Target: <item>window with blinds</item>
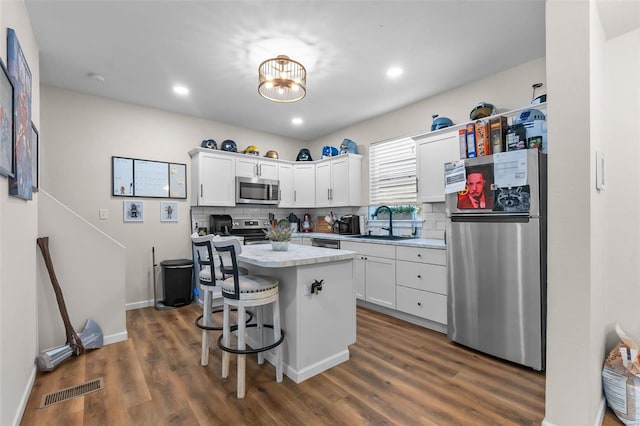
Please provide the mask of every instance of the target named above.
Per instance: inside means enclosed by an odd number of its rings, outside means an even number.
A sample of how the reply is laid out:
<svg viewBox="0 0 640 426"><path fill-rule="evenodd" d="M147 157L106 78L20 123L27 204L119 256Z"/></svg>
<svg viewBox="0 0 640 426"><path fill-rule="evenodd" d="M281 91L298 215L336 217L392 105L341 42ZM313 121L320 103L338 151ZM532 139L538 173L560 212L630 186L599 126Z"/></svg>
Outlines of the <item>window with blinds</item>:
<svg viewBox="0 0 640 426"><path fill-rule="evenodd" d="M416 175L416 152L415 141L411 137L372 144L369 149L370 205L385 205L416 204L417 200Z"/></svg>

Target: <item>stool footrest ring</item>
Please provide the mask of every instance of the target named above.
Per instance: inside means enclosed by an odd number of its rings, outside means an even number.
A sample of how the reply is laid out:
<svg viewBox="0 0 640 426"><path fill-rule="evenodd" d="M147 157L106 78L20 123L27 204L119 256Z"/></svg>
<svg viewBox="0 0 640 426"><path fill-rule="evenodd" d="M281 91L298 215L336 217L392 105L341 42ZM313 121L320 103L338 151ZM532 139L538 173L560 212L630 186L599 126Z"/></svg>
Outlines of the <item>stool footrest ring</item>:
<svg viewBox="0 0 640 426"><path fill-rule="evenodd" d="M266 351L274 348L278 346L283 342L285 334L281 328L281 336L279 340L272 344L264 347L260 348L241 350L228 347L223 345L222 342L223 335L220 335L217 340L217 344L220 349L226 352L237 354L253 354ZM273 329L273 325L269 324L263 324L263 327L269 328ZM257 327L257 324L251 324L246 327Z"/></svg>
<svg viewBox="0 0 640 426"><path fill-rule="evenodd" d="M223 330L223 326L205 326L200 322L203 318L203 313L195 319L195 325L199 328L204 330L215 331L219 331ZM247 317L246 324L249 325L249 323L253 318L253 313L247 310ZM212 316L214 314L223 312L223 308L219 308L217 309L213 309L211 312ZM232 325L232 331L237 330L237 325ZM235 312L238 309L231 309L231 312Z"/></svg>

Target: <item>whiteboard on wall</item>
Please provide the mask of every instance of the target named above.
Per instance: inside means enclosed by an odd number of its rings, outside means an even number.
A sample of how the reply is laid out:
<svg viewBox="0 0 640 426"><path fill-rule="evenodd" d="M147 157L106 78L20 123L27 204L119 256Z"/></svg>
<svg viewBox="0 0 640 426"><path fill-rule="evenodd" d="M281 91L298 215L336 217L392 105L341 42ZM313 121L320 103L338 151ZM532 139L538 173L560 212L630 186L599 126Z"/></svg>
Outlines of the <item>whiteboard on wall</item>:
<svg viewBox="0 0 640 426"><path fill-rule="evenodd" d="M186 198L186 164L169 163L169 178L170 198Z"/></svg>
<svg viewBox="0 0 640 426"><path fill-rule="evenodd" d="M186 164L178 163L170 163L157 161L112 156L112 196L163 198L186 198Z"/></svg>
<svg viewBox="0 0 640 426"><path fill-rule="evenodd" d="M168 163L145 160L140 160L136 159L134 162L134 195L140 197L156 197L169 198L169 171Z"/></svg>

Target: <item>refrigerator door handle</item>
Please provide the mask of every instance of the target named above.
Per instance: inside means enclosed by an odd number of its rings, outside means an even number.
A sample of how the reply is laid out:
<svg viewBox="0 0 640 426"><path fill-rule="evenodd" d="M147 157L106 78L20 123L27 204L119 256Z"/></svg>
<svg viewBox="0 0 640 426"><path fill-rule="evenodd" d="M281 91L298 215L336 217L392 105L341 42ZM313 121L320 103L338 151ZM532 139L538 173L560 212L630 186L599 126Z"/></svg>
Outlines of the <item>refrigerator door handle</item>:
<svg viewBox="0 0 640 426"><path fill-rule="evenodd" d="M451 216L451 222L457 222L461 223L465 222L482 223L528 223L532 218L528 214L516 215L492 214L485 214L479 215Z"/></svg>

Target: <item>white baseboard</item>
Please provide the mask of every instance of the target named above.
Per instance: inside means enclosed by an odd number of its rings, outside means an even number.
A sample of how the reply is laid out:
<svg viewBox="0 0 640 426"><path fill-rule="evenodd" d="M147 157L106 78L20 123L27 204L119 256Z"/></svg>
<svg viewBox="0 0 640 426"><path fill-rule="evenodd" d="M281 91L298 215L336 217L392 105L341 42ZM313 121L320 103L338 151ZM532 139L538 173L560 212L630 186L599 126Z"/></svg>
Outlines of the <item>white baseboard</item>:
<svg viewBox="0 0 640 426"><path fill-rule="evenodd" d="M126 341L128 338L128 332L125 330L126 331L114 334L113 334L106 336L103 337L103 345L107 345L119 342Z"/></svg>
<svg viewBox="0 0 640 426"><path fill-rule="evenodd" d="M606 401L604 396L602 396L599 405L595 420L592 426L600 426L603 422L606 411ZM545 426L556 426L555 424L549 421L545 418L540 425Z"/></svg>
<svg viewBox="0 0 640 426"><path fill-rule="evenodd" d="M343 351L339 352L321 360L314 364L306 367L300 370L296 370L285 362L283 362L283 373L293 381L298 384L341 363L349 360L349 352L348 348ZM264 358L270 363L275 366L274 349L264 352ZM257 340L256 340L249 335L247 335L246 342L249 347L256 347L260 346Z"/></svg>
<svg viewBox="0 0 640 426"><path fill-rule="evenodd" d="M371 303L358 299L356 301L357 305L378 312L382 313L407 322L445 334L447 333L447 324L442 324L419 317L399 311Z"/></svg>
<svg viewBox="0 0 640 426"><path fill-rule="evenodd" d="M296 371L290 366L285 364L283 367L284 373L297 384L329 369L341 363L349 360L349 350L345 349L344 351L337 353L303 369Z"/></svg>
<svg viewBox="0 0 640 426"><path fill-rule="evenodd" d="M129 303L125 304L126 310L132 310L144 308L149 307L154 307L154 300L145 300L147 301L142 301ZM222 306L223 302L222 298L218 298L213 300L213 306ZM203 301L195 297L192 303L202 305Z"/></svg>
<svg viewBox="0 0 640 426"><path fill-rule="evenodd" d="M597 413L596 420L594 423L594 426L600 426L603 422L607 407L606 402L606 400L604 396L602 396L599 404L599 408Z"/></svg>
<svg viewBox="0 0 640 426"><path fill-rule="evenodd" d="M37 371L37 367L34 361L34 364L28 381L26 385L24 390L12 424L15 426L19 425L24 414L25 409L34 384Z"/></svg>
<svg viewBox="0 0 640 426"><path fill-rule="evenodd" d="M125 306L126 310L131 310L144 308L149 307L153 307L154 305L154 300L145 300L147 301L142 301L130 303L127 303Z"/></svg>

